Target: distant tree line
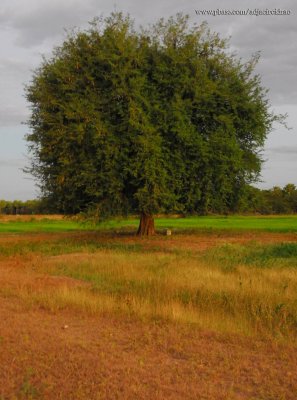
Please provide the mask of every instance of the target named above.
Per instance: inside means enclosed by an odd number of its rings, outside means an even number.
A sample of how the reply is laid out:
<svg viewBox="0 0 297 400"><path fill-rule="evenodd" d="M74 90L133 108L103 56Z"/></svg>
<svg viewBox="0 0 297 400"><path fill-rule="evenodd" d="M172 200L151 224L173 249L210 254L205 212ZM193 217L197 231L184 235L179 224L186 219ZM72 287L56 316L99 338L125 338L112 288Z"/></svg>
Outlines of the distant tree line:
<svg viewBox="0 0 297 400"><path fill-rule="evenodd" d="M224 214L240 213L247 214L259 214L263 215L276 214L292 214L297 213L297 187L293 184L289 183L282 188L278 186L274 186L273 188L264 190L247 185L245 189L245 193L242 197L236 209L230 207L228 211L224 211ZM25 215L61 213L61 210L56 208L45 199L36 199L32 200L22 201L18 200L12 201L0 200L0 214L9 215ZM203 210L201 210L200 214L222 214L220 209L212 206L207 213Z"/></svg>
<svg viewBox="0 0 297 400"><path fill-rule="evenodd" d="M293 214L297 212L297 188L294 184L290 183L282 188L278 186L274 186L273 188L266 190L262 190L251 186L247 186L245 195L242 199L237 211L243 213L273 214Z"/></svg>
<svg viewBox="0 0 297 400"><path fill-rule="evenodd" d="M47 202L41 199L35 199L31 200L24 201L16 200L12 201L0 200L0 214L9 215L24 215L45 214L50 214L56 211L50 208Z"/></svg>

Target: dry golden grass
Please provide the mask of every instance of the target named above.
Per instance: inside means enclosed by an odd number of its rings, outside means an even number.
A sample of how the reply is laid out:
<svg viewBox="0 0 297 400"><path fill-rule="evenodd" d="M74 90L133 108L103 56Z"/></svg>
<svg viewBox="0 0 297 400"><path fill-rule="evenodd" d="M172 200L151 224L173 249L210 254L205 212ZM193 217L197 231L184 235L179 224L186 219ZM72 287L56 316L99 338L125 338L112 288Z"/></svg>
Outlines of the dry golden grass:
<svg viewBox="0 0 297 400"><path fill-rule="evenodd" d="M28 222L32 221L49 220L55 220L60 221L64 219L64 216L59 214L50 214L46 215L42 214L26 215L9 215L1 214L0 212L0 221L3 222Z"/></svg>
<svg viewBox="0 0 297 400"><path fill-rule="evenodd" d="M233 271L226 272L220 265L212 264L200 258L160 252L131 253L126 251L100 250L92 253L67 254L49 257L32 255L25 262L21 259L13 266L2 263L0 282L2 295L18 297L26 306L36 306L52 311L69 309L93 315L100 314L127 314L145 318L161 319L178 322L194 323L204 328L216 331L285 338L295 341L294 325L296 321L297 277L296 269L262 269L240 265Z"/></svg>

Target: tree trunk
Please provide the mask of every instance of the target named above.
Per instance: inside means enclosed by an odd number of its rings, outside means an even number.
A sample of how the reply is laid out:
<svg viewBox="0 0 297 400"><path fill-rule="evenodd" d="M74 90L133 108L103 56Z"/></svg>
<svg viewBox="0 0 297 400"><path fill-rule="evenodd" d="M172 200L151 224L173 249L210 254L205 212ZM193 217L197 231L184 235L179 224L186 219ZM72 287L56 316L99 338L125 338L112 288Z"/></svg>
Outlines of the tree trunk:
<svg viewBox="0 0 297 400"><path fill-rule="evenodd" d="M146 236L154 235L155 233L154 219L152 215L150 214L141 213L140 221L137 233L138 236L143 236L148 235Z"/></svg>

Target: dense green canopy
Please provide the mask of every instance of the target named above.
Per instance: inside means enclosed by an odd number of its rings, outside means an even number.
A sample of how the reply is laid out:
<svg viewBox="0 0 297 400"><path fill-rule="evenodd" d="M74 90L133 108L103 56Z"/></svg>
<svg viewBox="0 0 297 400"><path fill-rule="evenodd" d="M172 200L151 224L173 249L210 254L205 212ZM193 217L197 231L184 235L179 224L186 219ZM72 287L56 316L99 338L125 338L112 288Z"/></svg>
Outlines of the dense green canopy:
<svg viewBox="0 0 297 400"><path fill-rule="evenodd" d="M244 63L231 54L225 41L209 31L205 24L190 27L187 16L179 15L166 21L162 19L147 30L135 31L131 19L119 13L113 13L109 18L92 22L88 31L80 31L70 34L62 45L54 50L52 58L43 60L25 94L33 109L29 123L31 130L27 137L32 155L31 173L38 177L43 194L61 211L73 214L94 206L102 217L138 212L147 216L159 212L222 212L234 210L247 184L258 178L261 165L260 151L276 117L270 113L265 90L254 70L259 55Z"/></svg>

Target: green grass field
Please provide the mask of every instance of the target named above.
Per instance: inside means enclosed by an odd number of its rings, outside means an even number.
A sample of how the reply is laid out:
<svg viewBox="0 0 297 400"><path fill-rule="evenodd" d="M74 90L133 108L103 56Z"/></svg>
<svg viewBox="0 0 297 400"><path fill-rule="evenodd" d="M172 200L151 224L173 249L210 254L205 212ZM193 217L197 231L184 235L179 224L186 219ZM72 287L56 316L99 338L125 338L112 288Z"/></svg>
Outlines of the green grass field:
<svg viewBox="0 0 297 400"><path fill-rule="evenodd" d="M156 229L161 230L167 228L177 231L206 230L212 231L217 230L234 230L238 231L245 230L258 230L274 232L297 232L297 215L291 215L289 216L225 216L227 217L217 216L189 217L185 218L155 218ZM115 230L128 229L132 231L137 228L139 221L135 218L113 220L96 224L84 223L76 221L70 218L66 218L61 220L52 220L45 217L44 219L35 219L33 215L30 221L22 221L21 217L16 217L15 221L10 220L6 221L0 217L0 232L7 233L44 232L62 232L111 229Z"/></svg>

